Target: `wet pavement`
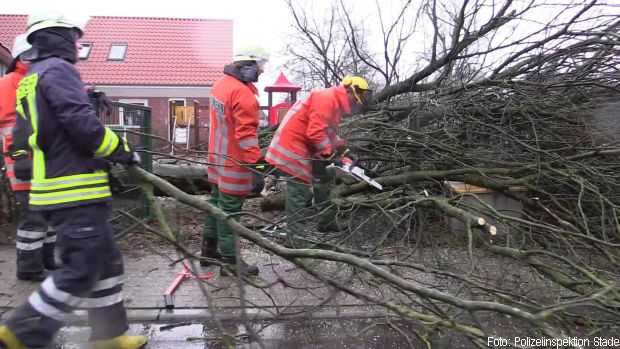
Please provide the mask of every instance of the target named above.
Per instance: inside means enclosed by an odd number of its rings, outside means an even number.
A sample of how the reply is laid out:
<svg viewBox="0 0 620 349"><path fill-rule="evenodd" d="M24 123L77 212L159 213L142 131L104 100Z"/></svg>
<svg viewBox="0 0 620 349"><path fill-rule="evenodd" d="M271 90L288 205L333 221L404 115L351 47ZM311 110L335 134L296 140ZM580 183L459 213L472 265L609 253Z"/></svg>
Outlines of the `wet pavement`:
<svg viewBox="0 0 620 349"><path fill-rule="evenodd" d="M261 275L252 285L240 283L236 277L219 277L219 267L198 268L199 274L212 273L215 277L202 283L194 279L184 282L175 293L173 310L166 309L163 293L183 269L182 263L171 263L179 258L174 250L165 246L154 246L148 249L133 248L123 250L125 266L125 303L132 326L131 332L145 334L150 338L149 348L221 348L220 335L213 323L215 319L225 322L227 330L236 338L238 348L261 348L239 320L244 312L266 348L409 348L411 340L415 348L425 347L407 326L394 322L386 325L384 309L343 293L311 277L290 262L269 254L243 241L242 252L244 259L259 266ZM0 245L0 323L38 287L37 283L20 281L15 279L15 249L13 245ZM414 295L405 296L387 287L377 287L370 283L360 282L360 275L352 268L325 261L308 261L315 270L379 299L388 299L404 304L419 304L422 300ZM488 267L479 270L485 280L496 280L516 291L533 284L540 287L544 284L533 275L523 273L514 281L502 269L517 270L518 266L504 263L498 267L496 258L478 256L479 265ZM70 349L85 348L89 330L83 326L62 329L56 348ZM454 290L455 286L448 284L445 278L411 269L397 271L405 278L446 291ZM442 267L460 265L469 258L466 250L439 249L433 252L441 255ZM461 341L455 344L443 333L432 337L436 348L469 348L471 343ZM420 261L432 261L439 257L421 249L415 258ZM161 328L188 321L192 323L166 330ZM545 295L556 298L554 292L540 292L541 297Z"/></svg>
<svg viewBox="0 0 620 349"><path fill-rule="evenodd" d="M252 324L252 328L260 337L265 348L280 349L297 348L301 349L312 348L338 349L343 348L359 349L390 348L417 348L421 346L417 340L405 338L404 333L411 337L411 331L405 326L397 322L389 323L384 320L374 319L363 319L359 320L318 320L271 322L256 322ZM147 348L155 349L174 348L192 349L205 348L225 348L220 340L221 336L214 323L199 323L183 322L181 323L163 324L149 323L132 325L130 330L131 334L143 334L149 336L149 344ZM59 335L55 349L86 349L89 330L81 327L65 328ZM237 348L250 349L261 348L260 344L254 340L244 324L237 322L224 322L223 327L235 340Z"/></svg>
<svg viewBox="0 0 620 349"><path fill-rule="evenodd" d="M367 303L361 300L338 291L311 277L288 261L263 252L252 246L247 246L242 252L246 261L257 264L261 270L259 278L254 285L245 285L242 290L240 281L234 277L220 277L218 265L205 268L196 267L199 274L214 274L214 278L201 282L195 279L186 279L174 294L174 312L167 311L164 299L165 291L183 269L182 263L170 264L179 257L172 249L165 247L157 251L147 250L124 250L125 271L123 291L125 296L125 305L130 311L130 319L137 321L173 321L177 317L190 317L215 315L224 319L236 318L238 309L251 309L253 316L263 312L283 315L303 313L303 309L312 309L312 312L322 311L327 307L333 307L366 311ZM15 251L13 246L0 244L0 315L22 304L37 287L38 283L21 281L15 278ZM355 277L353 268L342 268L332 262L319 262L322 271L343 280L350 280L355 284ZM376 296L386 297L389 291L372 290ZM204 311L208 308L207 296L211 299L213 312ZM426 275L416 275L416 279L431 282Z"/></svg>
<svg viewBox="0 0 620 349"><path fill-rule="evenodd" d="M212 273L216 276L203 284L194 279L185 281L175 293L173 310L166 309L163 294L166 289L182 269L182 264L170 264L178 257L173 250L165 247L158 251L136 249L123 251L125 264L125 279L124 290L129 319L132 323L130 333L148 335L150 340L148 348L222 348L220 333L214 325L214 318L224 322L226 330L236 339L237 348L261 348L239 320L244 312L266 348L409 348L405 337L385 323L382 309L336 291L318 282L288 262L246 246L243 251L245 259L258 264L261 268L260 287L246 285L243 289L245 301L241 302L239 282L236 278L220 277L218 267L198 268L201 273ZM9 316L14 308L25 302L30 293L38 287L38 283L15 280L14 245L0 245L0 322ZM61 330L55 348L70 349L88 348L86 344L90 330L86 327L76 325ZM332 264L326 262L322 269L346 275L349 270L339 270ZM208 308L205 290L213 303L214 307Z"/></svg>

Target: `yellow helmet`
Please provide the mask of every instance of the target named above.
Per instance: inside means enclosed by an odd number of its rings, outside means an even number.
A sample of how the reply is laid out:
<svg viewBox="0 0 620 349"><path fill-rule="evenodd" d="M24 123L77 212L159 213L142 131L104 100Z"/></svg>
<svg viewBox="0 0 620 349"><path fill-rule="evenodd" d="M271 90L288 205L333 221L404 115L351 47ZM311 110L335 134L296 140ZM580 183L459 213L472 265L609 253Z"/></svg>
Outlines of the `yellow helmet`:
<svg viewBox="0 0 620 349"><path fill-rule="evenodd" d="M352 90L356 99L360 103L365 104L369 104L371 100L372 96L372 90L369 89L369 85L367 81L363 78L358 76L345 76L342 81L342 85Z"/></svg>
<svg viewBox="0 0 620 349"><path fill-rule="evenodd" d="M363 78L358 76L345 76L342 81L342 85L347 86L351 86L356 87L363 90L368 90L369 86L368 82Z"/></svg>
<svg viewBox="0 0 620 349"><path fill-rule="evenodd" d="M46 11L33 14L28 17L27 28L27 35L29 38L31 34L39 30L54 27L72 28L77 30L80 39L84 34L84 29L90 18L89 16L82 19L73 18L54 11Z"/></svg>

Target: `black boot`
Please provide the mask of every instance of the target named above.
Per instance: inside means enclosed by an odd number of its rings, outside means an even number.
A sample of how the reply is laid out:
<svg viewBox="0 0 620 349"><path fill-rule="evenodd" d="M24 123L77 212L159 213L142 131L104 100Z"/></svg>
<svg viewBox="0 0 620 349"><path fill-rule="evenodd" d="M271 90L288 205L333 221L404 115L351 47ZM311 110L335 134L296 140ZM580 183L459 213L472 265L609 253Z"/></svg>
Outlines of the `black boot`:
<svg viewBox="0 0 620 349"><path fill-rule="evenodd" d="M211 239L204 239L203 242L201 252L201 257L214 259L221 260L222 258L221 254L218 251L218 240L210 238ZM213 264L208 261L201 260L200 263L201 266L208 266Z"/></svg>
<svg viewBox="0 0 620 349"><path fill-rule="evenodd" d="M55 261L54 251L55 245L55 243L45 243L43 246L43 262L45 269L52 271L57 269L58 267Z"/></svg>
<svg viewBox="0 0 620 349"><path fill-rule="evenodd" d="M228 257L222 256L221 261L227 264L220 267L220 276L237 276L237 257ZM245 276L257 276L259 273L259 268L255 265L249 265L242 259L240 259L241 274Z"/></svg>
<svg viewBox="0 0 620 349"><path fill-rule="evenodd" d="M16 275L17 279L25 281L38 281L36 282L44 281L48 275L45 271L41 272L36 272L32 273L28 272L18 272Z"/></svg>

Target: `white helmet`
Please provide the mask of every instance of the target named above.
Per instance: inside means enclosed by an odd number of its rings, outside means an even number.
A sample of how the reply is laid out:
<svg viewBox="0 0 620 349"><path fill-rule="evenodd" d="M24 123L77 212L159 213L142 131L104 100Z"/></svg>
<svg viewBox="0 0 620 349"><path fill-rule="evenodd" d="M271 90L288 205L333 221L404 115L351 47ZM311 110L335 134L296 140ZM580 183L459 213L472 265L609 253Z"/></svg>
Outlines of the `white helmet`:
<svg viewBox="0 0 620 349"><path fill-rule="evenodd" d="M29 16L27 25L28 27L27 33L28 37L35 32L42 29L54 27L63 27L76 29L80 39L84 34L84 29L90 18L87 17L80 20L76 18L71 18L68 16L52 11L47 11L33 14Z"/></svg>
<svg viewBox="0 0 620 349"><path fill-rule="evenodd" d="M253 46L248 46L241 49L236 53L233 59L233 62L248 61L254 61L258 63L262 68L266 64L269 59L268 53L260 46L255 45Z"/></svg>
<svg viewBox="0 0 620 349"><path fill-rule="evenodd" d="M22 54L32 48L32 46L28 43L27 38L27 34L19 34L15 39L11 52L13 58L17 58Z"/></svg>

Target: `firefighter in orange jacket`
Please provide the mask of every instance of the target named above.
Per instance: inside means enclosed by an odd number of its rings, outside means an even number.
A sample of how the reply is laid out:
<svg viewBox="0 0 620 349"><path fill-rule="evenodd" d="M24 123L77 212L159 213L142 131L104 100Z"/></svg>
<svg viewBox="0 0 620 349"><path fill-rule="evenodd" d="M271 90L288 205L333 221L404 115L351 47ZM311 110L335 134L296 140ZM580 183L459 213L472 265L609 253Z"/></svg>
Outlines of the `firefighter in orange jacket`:
<svg viewBox="0 0 620 349"><path fill-rule="evenodd" d="M310 185L313 185L314 202L325 209L318 222L319 232L340 231L344 229L336 219L336 209L327 207L331 186L334 180L333 176L326 171L324 159L334 159L338 154L338 150L344 149L344 141L338 137L337 131L343 115L358 113L371 99L372 93L365 79L355 76L346 76L340 86L314 91L304 100L297 101L285 116L277 130L266 155L266 161L294 178L287 182L286 201L287 225L293 236L304 237L304 226L300 216L311 197Z"/></svg>
<svg viewBox="0 0 620 349"><path fill-rule="evenodd" d="M229 214L237 214L241 212L246 195L252 192L253 187L259 188L263 177L254 173L252 169L261 158L261 152L258 145L257 130L259 123L259 105L256 96L258 92L253 83L257 82L267 60L267 55L261 47L248 47L237 53L232 63L224 68L224 75L214 85L211 92L210 107L210 128L208 165L207 170L208 180L212 185L210 202ZM219 259L228 265L221 267L220 274L225 276L237 274L236 266L240 266L242 275L258 275L258 266L246 264L236 253L236 242L233 233L227 225L218 223L215 218L207 215L203 235L202 257ZM209 265L208 261L201 261L201 266Z"/></svg>
<svg viewBox="0 0 620 349"><path fill-rule="evenodd" d="M26 34L16 36L12 51L13 61L7 70L8 74L0 80L0 137L3 145L2 152L4 159L6 171L12 190L15 194L18 207L18 227L16 238L17 259L16 260L17 278L23 280L42 281L46 278L45 269L52 270L56 269L54 258L54 248L57 235L50 229L40 213L28 209L28 196L30 188L30 181L17 179L15 175L15 161L8 155L12 152L18 150L13 146L12 132L15 122L15 107L16 91L20 80L25 76L28 67L26 61L21 58L32 47L27 41ZM22 151L29 152L26 147Z"/></svg>

